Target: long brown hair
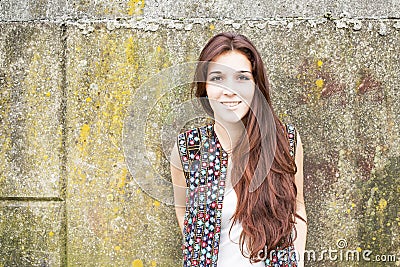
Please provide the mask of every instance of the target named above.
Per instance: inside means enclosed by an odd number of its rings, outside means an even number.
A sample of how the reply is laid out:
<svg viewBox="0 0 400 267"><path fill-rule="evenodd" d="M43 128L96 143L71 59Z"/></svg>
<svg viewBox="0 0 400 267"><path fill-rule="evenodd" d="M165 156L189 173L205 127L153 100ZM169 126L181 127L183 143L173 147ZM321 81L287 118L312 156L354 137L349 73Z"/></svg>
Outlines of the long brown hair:
<svg viewBox="0 0 400 267"><path fill-rule="evenodd" d="M232 159L233 163L232 176L232 183L238 197L238 201L232 224L240 221L243 230L240 236L241 253L245 256L243 249L245 242L248 250L250 262L260 262L260 251L267 253L278 248L284 248L292 244L291 234L294 227L294 220L296 216L296 199L297 191L294 176L296 172L296 165L289 152L289 144L285 128L273 110L270 97L269 83L264 68L263 62L256 48L245 36L232 33L220 33L209 40L201 52L192 87L196 97L200 97L200 101L209 114L213 112L206 96L206 83L208 62L212 61L215 57L229 51L238 51L244 54L251 63L253 76L257 92L254 96L248 114L242 120L246 130L242 138L247 138L248 142L239 142L233 151ZM261 179L261 183L254 191L250 192L253 179ZM235 164L238 162L247 162L247 164ZM262 145L262 139L266 141ZM259 167L261 163L261 173ZM265 173L266 168L269 172ZM264 250L267 245L267 251Z"/></svg>

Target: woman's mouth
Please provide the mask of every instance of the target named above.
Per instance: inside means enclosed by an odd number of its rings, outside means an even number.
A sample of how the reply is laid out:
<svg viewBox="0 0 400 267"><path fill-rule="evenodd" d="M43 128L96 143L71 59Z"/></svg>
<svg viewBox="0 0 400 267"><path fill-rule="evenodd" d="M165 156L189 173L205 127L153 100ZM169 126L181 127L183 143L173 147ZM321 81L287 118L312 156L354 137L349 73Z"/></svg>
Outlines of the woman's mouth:
<svg viewBox="0 0 400 267"><path fill-rule="evenodd" d="M224 102L219 102L222 104L229 107L234 107L240 104L242 102L240 101L222 101Z"/></svg>

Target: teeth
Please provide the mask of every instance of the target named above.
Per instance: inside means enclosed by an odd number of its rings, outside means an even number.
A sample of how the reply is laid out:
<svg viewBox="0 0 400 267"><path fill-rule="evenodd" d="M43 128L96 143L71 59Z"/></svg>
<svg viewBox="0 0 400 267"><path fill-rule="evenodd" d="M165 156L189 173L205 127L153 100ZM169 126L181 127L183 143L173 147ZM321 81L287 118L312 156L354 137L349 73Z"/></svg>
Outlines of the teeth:
<svg viewBox="0 0 400 267"><path fill-rule="evenodd" d="M223 104L227 106L232 107L237 105L242 102L240 101L236 101L234 102L220 102Z"/></svg>

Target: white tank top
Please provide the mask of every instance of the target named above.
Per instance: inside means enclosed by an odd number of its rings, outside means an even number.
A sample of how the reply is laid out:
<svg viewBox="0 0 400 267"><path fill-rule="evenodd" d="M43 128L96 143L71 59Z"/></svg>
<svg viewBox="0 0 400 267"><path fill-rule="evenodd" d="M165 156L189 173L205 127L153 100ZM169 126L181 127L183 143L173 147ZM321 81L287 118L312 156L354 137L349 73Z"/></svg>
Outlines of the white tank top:
<svg viewBox="0 0 400 267"><path fill-rule="evenodd" d="M221 225L221 232L217 265L219 267L265 267L265 263L261 261L253 264L250 263L249 259L243 256L240 250L239 238L242 231L242 227L240 223L236 223L233 226L229 237L229 231L231 224L231 218L235 212L237 201L237 196L235 190L231 187L233 186L226 184L222 210ZM246 244L244 244L245 255L249 255L246 248Z"/></svg>

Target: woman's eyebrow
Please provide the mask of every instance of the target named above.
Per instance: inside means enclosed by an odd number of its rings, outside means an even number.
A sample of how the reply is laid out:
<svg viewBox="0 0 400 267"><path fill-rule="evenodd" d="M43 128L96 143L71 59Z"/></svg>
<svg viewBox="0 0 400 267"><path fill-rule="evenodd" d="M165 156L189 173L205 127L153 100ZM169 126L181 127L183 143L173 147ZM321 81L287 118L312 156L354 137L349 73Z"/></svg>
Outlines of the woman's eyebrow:
<svg viewBox="0 0 400 267"><path fill-rule="evenodd" d="M238 70L240 71L236 71L236 73L248 73L252 74L252 72L247 70ZM222 74L222 72L220 71L213 71L209 73L208 74L208 75L215 74Z"/></svg>
<svg viewBox="0 0 400 267"><path fill-rule="evenodd" d="M213 71L211 72L207 75L216 74L220 74L223 72L219 71Z"/></svg>
<svg viewBox="0 0 400 267"><path fill-rule="evenodd" d="M252 74L252 72L247 70L239 70L241 71L237 71L237 73L248 73Z"/></svg>

